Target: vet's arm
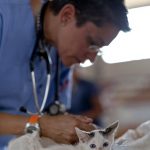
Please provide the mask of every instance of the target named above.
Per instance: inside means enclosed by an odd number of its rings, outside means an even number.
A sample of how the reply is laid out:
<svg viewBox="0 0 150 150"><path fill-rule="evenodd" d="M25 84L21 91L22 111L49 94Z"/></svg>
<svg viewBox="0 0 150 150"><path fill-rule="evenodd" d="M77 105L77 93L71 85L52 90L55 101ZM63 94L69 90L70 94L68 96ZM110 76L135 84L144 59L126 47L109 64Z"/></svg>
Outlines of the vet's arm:
<svg viewBox="0 0 150 150"><path fill-rule="evenodd" d="M82 116L68 115L64 115L52 116L44 115L40 120L41 134L46 137L48 137L59 143L74 143L78 141L78 139L75 131L75 127L77 127L83 130L87 130L88 131L93 129L94 128L92 124L92 120L89 118Z"/></svg>
<svg viewBox="0 0 150 150"><path fill-rule="evenodd" d="M10 134L15 135L20 135L24 134L24 132L25 126L28 121L29 118L25 116L8 114L9 113L0 113L0 135L9 135L7 134L12 135Z"/></svg>

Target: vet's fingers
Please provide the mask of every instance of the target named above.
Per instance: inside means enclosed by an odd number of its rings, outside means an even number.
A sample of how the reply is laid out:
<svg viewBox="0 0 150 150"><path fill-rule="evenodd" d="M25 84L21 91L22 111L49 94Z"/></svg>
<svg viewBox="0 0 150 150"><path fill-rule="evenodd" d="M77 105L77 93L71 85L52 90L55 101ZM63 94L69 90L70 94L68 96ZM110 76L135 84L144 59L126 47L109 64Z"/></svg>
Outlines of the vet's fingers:
<svg viewBox="0 0 150 150"><path fill-rule="evenodd" d="M94 124L89 123L91 124L81 123L79 127L81 130L90 131L95 129L96 128L92 125Z"/></svg>
<svg viewBox="0 0 150 150"><path fill-rule="evenodd" d="M82 129L80 130L90 131L96 128L94 127L92 121L93 123L93 119L90 118L86 116L78 115L72 115L73 117L77 119L80 123L79 122L78 128Z"/></svg>
<svg viewBox="0 0 150 150"><path fill-rule="evenodd" d="M93 122L93 119L86 116L80 115L72 115L72 116L80 121L88 124Z"/></svg>
<svg viewBox="0 0 150 150"><path fill-rule="evenodd" d="M75 134L71 136L66 136L64 140L63 138L63 141L60 143L67 144L74 144L79 142L79 140L76 134Z"/></svg>
<svg viewBox="0 0 150 150"><path fill-rule="evenodd" d="M83 122L88 123L92 123L93 121L93 119L86 116L79 116L79 120L80 118Z"/></svg>

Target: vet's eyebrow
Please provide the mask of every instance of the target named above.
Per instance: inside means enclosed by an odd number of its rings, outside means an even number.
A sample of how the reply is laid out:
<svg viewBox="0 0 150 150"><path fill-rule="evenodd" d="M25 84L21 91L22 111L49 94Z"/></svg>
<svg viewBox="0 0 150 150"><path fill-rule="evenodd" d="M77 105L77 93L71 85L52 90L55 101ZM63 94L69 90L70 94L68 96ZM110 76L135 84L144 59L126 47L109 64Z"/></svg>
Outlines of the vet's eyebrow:
<svg viewBox="0 0 150 150"><path fill-rule="evenodd" d="M90 36L87 36L87 42L91 45L95 45L99 47L100 48L106 45L104 41L102 39L98 38L94 38Z"/></svg>
<svg viewBox="0 0 150 150"><path fill-rule="evenodd" d="M106 43L102 38L99 38L95 39L95 41L96 44L94 44L100 47L98 48L101 48L105 46L108 46L109 44L110 43Z"/></svg>

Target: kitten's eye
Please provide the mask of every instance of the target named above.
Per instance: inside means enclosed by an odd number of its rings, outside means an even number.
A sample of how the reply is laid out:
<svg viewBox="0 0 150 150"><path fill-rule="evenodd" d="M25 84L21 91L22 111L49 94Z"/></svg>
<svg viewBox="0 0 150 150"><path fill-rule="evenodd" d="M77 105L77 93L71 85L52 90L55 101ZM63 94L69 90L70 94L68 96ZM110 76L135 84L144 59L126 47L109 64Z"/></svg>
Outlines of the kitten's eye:
<svg viewBox="0 0 150 150"><path fill-rule="evenodd" d="M108 147L109 143L107 142L106 141L103 145L103 147Z"/></svg>
<svg viewBox="0 0 150 150"><path fill-rule="evenodd" d="M90 147L91 148L96 148L96 145L95 144L91 144Z"/></svg>

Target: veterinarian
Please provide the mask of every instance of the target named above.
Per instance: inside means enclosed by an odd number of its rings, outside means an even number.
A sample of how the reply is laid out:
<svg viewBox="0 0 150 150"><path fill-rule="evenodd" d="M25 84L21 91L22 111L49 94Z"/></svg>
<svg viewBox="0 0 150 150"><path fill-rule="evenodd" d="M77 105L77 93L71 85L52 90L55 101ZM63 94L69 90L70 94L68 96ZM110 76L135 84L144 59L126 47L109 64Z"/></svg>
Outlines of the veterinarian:
<svg viewBox="0 0 150 150"><path fill-rule="evenodd" d="M77 116L69 114L64 114L66 109L69 107L69 101L71 86L70 78L71 73L69 68L74 64L84 62L87 58L93 63L100 47L109 45L110 43L117 35L120 30L125 32L130 30L127 17L127 11L122 0L44 0L0 0L0 75L0 150L7 149L8 142L17 135L21 135L27 132L31 133L34 130L39 130L41 136L49 137L60 143L74 143L78 139L75 133L74 126L84 130L92 130L92 119L88 118L85 116Z"/></svg>

